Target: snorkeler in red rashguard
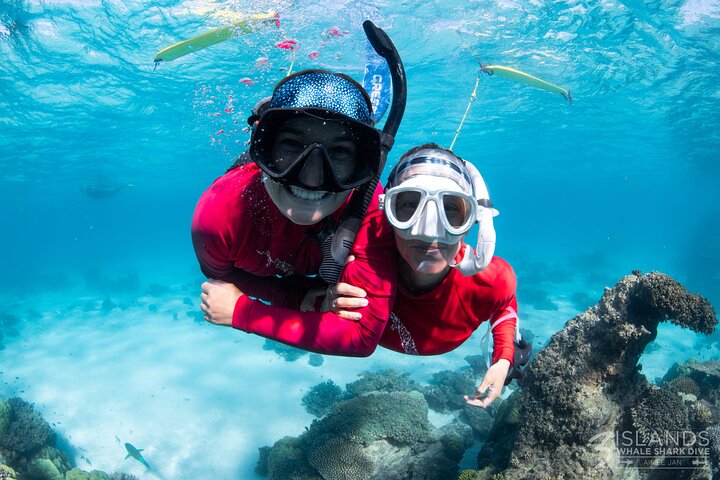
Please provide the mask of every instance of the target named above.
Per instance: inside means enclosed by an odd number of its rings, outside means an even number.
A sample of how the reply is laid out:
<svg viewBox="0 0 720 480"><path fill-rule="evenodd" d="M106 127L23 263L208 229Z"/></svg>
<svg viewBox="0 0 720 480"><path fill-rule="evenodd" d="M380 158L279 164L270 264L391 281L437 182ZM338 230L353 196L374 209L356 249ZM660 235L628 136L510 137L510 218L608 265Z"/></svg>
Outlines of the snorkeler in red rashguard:
<svg viewBox="0 0 720 480"><path fill-rule="evenodd" d="M200 198L193 218L192 233L194 247L202 270L209 280L202 285L202 308L207 312L207 298L221 291L222 280L236 286L234 301L226 313L227 322L249 331L257 325L259 334L267 336L279 335L288 343L316 342L321 348L336 349L336 354L367 355L374 350L387 321L396 290L395 252L390 228L381 221L381 215L360 216L357 220L365 233L356 237L354 245L363 244L356 254L359 262L345 269L343 280L359 286L367 292L364 325L344 320L333 313L310 313L303 323L287 321L281 330L264 333L265 317L283 318L284 307L298 308L310 287L318 285L317 275L322 259L321 244L348 211L355 212L357 197L370 203L369 210L377 209L377 192L365 185L379 174L400 122L405 102L404 76L401 62L388 38L380 30L386 57L393 66L400 95L394 95L390 114L382 132L372 127L370 98L362 87L349 77L320 70L303 71L286 78L277 85L270 100L258 107L249 121L253 128L248 158L255 162L238 165L216 181ZM336 345L336 331L330 327L339 321L346 323L344 349ZM371 42L378 37L378 29L364 25ZM211 317L219 324L219 315Z"/></svg>
<svg viewBox="0 0 720 480"><path fill-rule="evenodd" d="M318 238L327 227L337 224L354 188L369 180L378 172L381 153L380 133L370 126L370 101L362 87L348 77L323 71L304 71L287 78L277 85L270 101L254 127L249 155L254 162L236 167L215 181L199 200L193 220L193 244L203 272L211 281L202 288L209 294L216 279L233 283L244 294L236 302L234 319L237 326L262 324L268 314L280 318L283 306L298 309L308 289L317 283L317 279L306 277L318 273L322 257ZM362 250L359 264L346 269L346 277L367 291L367 322L373 322L373 329L343 320L352 327L353 350L365 344L374 349L385 325L396 290L396 275L391 231L376 220L370 229L377 233L372 245ZM289 341L333 342L333 331L322 326L338 321L337 315L314 313L315 318L306 321L304 325L290 325L277 334L290 334ZM348 348L337 354L353 354ZM272 303L268 306L257 299Z"/></svg>
<svg viewBox="0 0 720 480"><path fill-rule="evenodd" d="M433 144L425 144L405 152L391 173L381 199L381 207L393 229L398 253L399 289L390 321L380 341L380 346L404 353L420 355L433 355L449 352L464 343L483 322L488 320L494 341L492 359L488 361L488 370L474 395L465 399L469 404L485 407L501 394L503 386L513 378L521 377L519 369L528 359L530 348L521 338L517 326L516 277L507 261L494 256L495 240L493 217L497 212L493 207L484 181L476 168L450 151ZM331 310L342 313L352 297L363 292L341 283L329 290ZM475 250L463 242L465 236L476 221L479 225L477 244Z"/></svg>

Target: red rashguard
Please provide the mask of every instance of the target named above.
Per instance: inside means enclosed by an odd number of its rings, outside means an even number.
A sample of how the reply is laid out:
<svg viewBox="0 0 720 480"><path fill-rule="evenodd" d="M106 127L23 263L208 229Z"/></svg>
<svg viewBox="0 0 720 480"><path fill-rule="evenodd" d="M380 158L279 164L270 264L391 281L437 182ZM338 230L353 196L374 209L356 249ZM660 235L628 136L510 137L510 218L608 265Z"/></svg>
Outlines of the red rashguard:
<svg viewBox="0 0 720 480"><path fill-rule="evenodd" d="M322 258L320 247L311 235L319 231L323 225L304 226L292 223L279 211L270 198L262 182L262 172L253 162L233 169L214 181L198 201L192 223L192 237L194 249L202 271L207 277L231 282L246 294L268 301L276 305L298 308L307 289L312 286L318 286L318 279L304 277L317 274ZM343 205L331 217L336 223L344 209Z"/></svg>
<svg viewBox="0 0 720 480"><path fill-rule="evenodd" d="M232 326L243 331L256 334L306 350L325 354L351 356L368 356L374 352L385 329L396 294L397 276L397 254L391 227L384 219L383 212L376 209L368 213L363 220L351 251L356 259L345 267L340 281L362 288L367 292L368 306L358 309L362 316L360 321L345 320L333 313L305 312L272 306L243 296L238 299L233 315Z"/></svg>
<svg viewBox="0 0 720 480"><path fill-rule="evenodd" d="M393 310L393 316L381 338L380 346L400 352L422 355L443 354L456 348L466 341L482 322L491 319L493 323L505 318L493 330L494 345L493 354L493 364L500 359L506 359L513 364L515 327L517 317L516 280L513 270L506 261L495 256L485 270L468 278L453 268L441 284L430 292L420 295L413 295L400 286ZM405 344L404 348L401 333Z"/></svg>

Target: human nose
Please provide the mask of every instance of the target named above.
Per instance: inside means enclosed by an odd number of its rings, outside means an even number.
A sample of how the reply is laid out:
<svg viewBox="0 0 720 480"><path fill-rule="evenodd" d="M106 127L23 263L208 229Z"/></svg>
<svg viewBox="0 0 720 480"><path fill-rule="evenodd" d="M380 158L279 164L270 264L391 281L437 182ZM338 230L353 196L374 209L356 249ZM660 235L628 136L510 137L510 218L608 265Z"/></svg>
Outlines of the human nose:
<svg viewBox="0 0 720 480"><path fill-rule="evenodd" d="M324 172L323 155L319 148L314 148L308 155L298 175L298 180L303 184L309 187L320 187L324 182Z"/></svg>
<svg viewBox="0 0 720 480"><path fill-rule="evenodd" d="M441 238L441 229L438 206L434 199L428 199L418 220L412 227L411 232L413 236L421 237Z"/></svg>

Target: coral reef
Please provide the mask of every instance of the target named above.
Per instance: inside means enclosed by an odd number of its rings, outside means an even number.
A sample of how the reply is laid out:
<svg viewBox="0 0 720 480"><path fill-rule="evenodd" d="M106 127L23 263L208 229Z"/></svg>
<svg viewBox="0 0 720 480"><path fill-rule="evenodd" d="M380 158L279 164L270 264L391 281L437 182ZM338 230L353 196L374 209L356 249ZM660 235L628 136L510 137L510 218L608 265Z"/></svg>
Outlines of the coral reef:
<svg viewBox="0 0 720 480"><path fill-rule="evenodd" d="M463 396L474 392L476 387L475 382L475 376L470 368L457 371L442 371L432 374L431 386L423 387L422 391L427 401L430 408L439 412L447 412L463 409L466 405Z"/></svg>
<svg viewBox="0 0 720 480"><path fill-rule="evenodd" d="M665 387L669 390L673 392L680 393L689 394L697 397L700 393L700 388L696 382L690 377L685 375L677 377L668 382L663 382Z"/></svg>
<svg viewBox="0 0 720 480"><path fill-rule="evenodd" d="M109 480L110 476L103 472L96 470L89 472L84 471L77 468L74 468L66 473L65 480Z"/></svg>
<svg viewBox="0 0 720 480"><path fill-rule="evenodd" d="M712 471L713 479L720 477L720 425L714 425L706 429L709 435L710 441L710 458L712 465Z"/></svg>
<svg viewBox="0 0 720 480"><path fill-rule="evenodd" d="M536 478L597 478L608 479L641 478L646 475L620 457L614 436L618 432L647 435L660 429L677 430L688 429L688 410L682 397L669 388L660 389L650 384L640 372L638 361L646 346L656 338L658 323L665 320L707 335L718 325L715 312L706 300L685 290L678 282L663 274L632 272L611 289L607 289L598 304L572 319L556 334L528 367L522 390L518 395L520 423L515 441L503 451L497 441L498 433L512 438L515 414L498 416L485 448L478 457L481 472L503 472L497 477L505 479ZM694 376L688 374L698 385L702 393L704 388ZM509 400L500 409L510 408Z"/></svg>
<svg viewBox="0 0 720 480"><path fill-rule="evenodd" d="M477 354L479 355L469 355L463 358L469 365L473 373L476 377L480 377L486 373L487 369L486 356ZM524 329L520 329L524 336L525 334Z"/></svg>
<svg viewBox="0 0 720 480"><path fill-rule="evenodd" d="M8 399L4 407L0 407L0 411L5 411L2 415L5 420L4 425L0 425L0 431L2 435L0 439L0 452L8 463L13 466L17 463L24 465L45 445L54 446L54 435L50 427L41 416L30 404L19 398Z"/></svg>
<svg viewBox="0 0 720 480"><path fill-rule="evenodd" d="M628 410L632 427L646 441L656 432L672 431L673 432L688 430L688 410L680 396L670 391L650 386L644 393L640 393L637 403Z"/></svg>
<svg viewBox="0 0 720 480"><path fill-rule="evenodd" d="M340 403L325 417L313 423L312 428L316 435L341 433L344 438L357 443L366 444L378 439L385 439L399 443L412 444L426 441L430 433L430 427L427 417L427 403L420 392L373 392Z"/></svg>
<svg viewBox="0 0 720 480"><path fill-rule="evenodd" d="M364 480L379 479L388 480L418 478L436 480L455 478L459 462L472 439L470 429L462 424L456 423L439 430L432 427L428 421L428 404L419 391L372 391L341 401L323 418L315 421L299 438L285 437L269 448L261 449L260 459L256 472L267 474L270 479L337 480ZM365 386L379 379L371 374L362 381ZM389 387L386 382L378 382L384 387ZM395 379L404 377L396 374Z"/></svg>
<svg viewBox="0 0 720 480"><path fill-rule="evenodd" d="M485 409L472 406L466 404L463 408L461 413L459 419L469 426L470 426L475 436L480 440L485 440L489 433L493 424L494 417L497 410L496 404L501 406L503 402L502 400L498 400L492 404L490 408Z"/></svg>
<svg viewBox="0 0 720 480"><path fill-rule="evenodd" d="M408 373L401 373L391 369L372 372L362 372L360 379L346 385L346 392L343 398L348 399L367 393L376 392L408 392L423 389L420 384L410 378Z"/></svg>
<svg viewBox="0 0 720 480"><path fill-rule="evenodd" d="M0 464L0 480L16 480L16 474L14 470L10 467L6 465L2 464Z"/></svg>
<svg viewBox="0 0 720 480"><path fill-rule="evenodd" d="M676 363L663 378L663 382L667 382L674 383L680 381L684 382L691 381L696 385L698 391L686 391L686 393L692 393L696 395L712 395L720 390L720 361L714 360L702 363L693 360L681 365Z"/></svg>
<svg viewBox="0 0 720 480"><path fill-rule="evenodd" d="M369 480L372 475L374 465L372 460L360 444L349 441L341 437L330 437L325 442L321 442L312 446L308 453L308 462L324 478L355 480Z"/></svg>
<svg viewBox="0 0 720 480"><path fill-rule="evenodd" d="M56 448L55 441L56 436L48 424L31 404L19 398L4 399L0 398L0 480L10 479L25 480L138 480L134 476L121 473L109 475L100 471L85 472L77 468L73 468L69 459L63 452Z"/></svg>
<svg viewBox="0 0 720 480"><path fill-rule="evenodd" d="M302 403L308 413L320 417L330 412L333 405L341 399L342 393L342 389L331 380L313 386L302 398Z"/></svg>

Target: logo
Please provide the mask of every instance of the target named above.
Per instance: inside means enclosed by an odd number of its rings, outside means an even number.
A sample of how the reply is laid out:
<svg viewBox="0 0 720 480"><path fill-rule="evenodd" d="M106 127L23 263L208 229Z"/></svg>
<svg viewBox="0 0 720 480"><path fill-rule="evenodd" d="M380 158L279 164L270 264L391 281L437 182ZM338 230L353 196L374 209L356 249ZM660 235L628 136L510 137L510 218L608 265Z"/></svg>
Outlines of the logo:
<svg viewBox="0 0 720 480"><path fill-rule="evenodd" d="M611 466L617 460L621 466L655 470L698 470L707 466L710 453L710 434L706 431L697 432L680 430L682 431L652 431L644 433L633 431L627 431L603 432L594 436L589 440L589 444L602 459L598 466Z"/></svg>
<svg viewBox="0 0 720 480"><path fill-rule="evenodd" d="M376 74L372 76L370 83L371 87L370 97L373 111L377 111L381 97L382 93L383 85L383 76Z"/></svg>

